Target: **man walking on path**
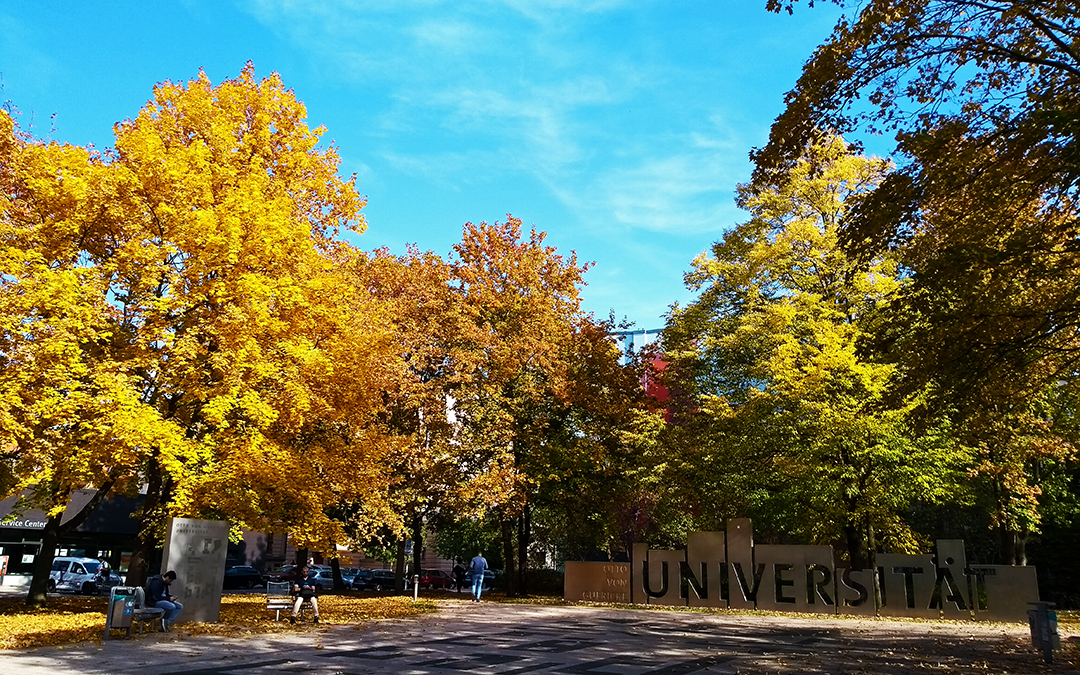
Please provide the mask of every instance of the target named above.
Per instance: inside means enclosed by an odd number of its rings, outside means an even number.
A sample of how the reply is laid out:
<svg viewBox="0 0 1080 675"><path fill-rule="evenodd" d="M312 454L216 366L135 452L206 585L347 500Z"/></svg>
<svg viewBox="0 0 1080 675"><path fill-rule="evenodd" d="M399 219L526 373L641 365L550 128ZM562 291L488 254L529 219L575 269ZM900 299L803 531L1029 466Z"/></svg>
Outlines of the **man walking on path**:
<svg viewBox="0 0 1080 675"><path fill-rule="evenodd" d="M484 572L489 568L486 560L479 552L470 563L470 571L472 575L472 593L474 602L480 602L484 579Z"/></svg>

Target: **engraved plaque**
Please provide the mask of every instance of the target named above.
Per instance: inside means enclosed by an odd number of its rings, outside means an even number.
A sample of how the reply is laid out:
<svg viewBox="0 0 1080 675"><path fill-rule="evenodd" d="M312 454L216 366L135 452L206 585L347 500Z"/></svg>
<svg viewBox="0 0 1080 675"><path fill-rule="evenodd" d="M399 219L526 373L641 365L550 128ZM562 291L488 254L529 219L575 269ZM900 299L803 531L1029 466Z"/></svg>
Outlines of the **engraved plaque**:
<svg viewBox="0 0 1080 675"><path fill-rule="evenodd" d="M630 603L820 613L837 613L867 616L967 619L1024 621L1028 603L1039 600L1035 568L968 564L963 540L938 540L935 555L877 554L877 570L853 570L834 566L832 546L754 545L750 519L729 519L726 532L693 532L687 536L687 550L650 550L645 543L634 543L630 564L613 571L579 571L581 563L567 563L566 599L621 602L619 592L625 583ZM880 581L880 609L874 606L874 578Z"/></svg>
<svg viewBox="0 0 1080 675"><path fill-rule="evenodd" d="M567 562L565 566L564 597L567 601L578 601L630 604L630 563L590 562Z"/></svg>
<svg viewBox="0 0 1080 675"><path fill-rule="evenodd" d="M947 619L970 620L972 616L971 597L968 580L965 572L967 568L965 547L963 540L937 540L936 552L937 576L931 602L931 607L940 607L943 617Z"/></svg>
<svg viewBox="0 0 1080 675"><path fill-rule="evenodd" d="M1036 568L1028 566L1009 566L1005 565L977 566L972 565L972 574L976 594L985 597L985 604L976 601L976 620L1027 622L1028 603L1039 601Z"/></svg>
<svg viewBox="0 0 1080 675"><path fill-rule="evenodd" d="M644 590L642 582L642 562L647 560L648 552L648 545L640 542L633 545L631 560L631 600L633 604L647 604L647 597Z"/></svg>
<svg viewBox="0 0 1080 675"><path fill-rule="evenodd" d="M755 609L753 589L754 568L753 539L751 520L743 518L727 520L727 568L729 609Z"/></svg>
<svg viewBox="0 0 1080 675"><path fill-rule="evenodd" d="M851 570L839 566L835 571L835 585L837 596L837 613L862 616L875 616L877 612L873 595L873 576L870 570Z"/></svg>
<svg viewBox="0 0 1080 675"><path fill-rule="evenodd" d="M642 585L648 604L678 606L686 606L686 600L680 596L680 575L681 563L685 563L686 555L683 550L649 550L647 559L647 563L643 569L639 570L642 574Z"/></svg>

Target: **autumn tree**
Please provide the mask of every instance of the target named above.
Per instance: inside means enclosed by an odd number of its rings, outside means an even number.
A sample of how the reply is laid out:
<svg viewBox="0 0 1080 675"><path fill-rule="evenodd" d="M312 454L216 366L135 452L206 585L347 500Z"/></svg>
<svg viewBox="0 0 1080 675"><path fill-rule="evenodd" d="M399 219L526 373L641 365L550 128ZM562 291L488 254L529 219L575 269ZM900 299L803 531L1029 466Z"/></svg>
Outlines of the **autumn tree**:
<svg viewBox="0 0 1080 675"><path fill-rule="evenodd" d="M8 197L4 204L5 252L16 263L4 280L6 358L18 354L32 367L5 368L3 374L40 383L32 398L4 397L4 447L13 447L22 489L60 476L65 485L107 487L113 478L146 485L129 582L140 584L169 515L216 516L250 528L285 522L300 545L340 541L345 535L323 507L343 497L367 501L377 515L386 484L380 456L389 449L377 419L383 363L392 363L391 328L379 302L359 292L342 271L356 254L335 238L342 228L362 230L361 199L351 182L339 178L336 149L319 145L320 130L307 128L304 109L276 75L257 81L250 63L237 78L214 87L204 74L185 84L163 83L137 117L116 126L116 149L99 156L65 146L15 143ZM72 403L34 427L26 401L62 400ZM93 472L51 468L46 454L83 456ZM56 336L52 366L29 358L44 346L37 335ZM35 577L31 599L47 578L48 561L42 578ZM99 419L99 430L79 423L80 417ZM84 439L64 433L65 426L88 432ZM82 399L67 395L79 385L88 392ZM54 301L44 291L51 285L58 292ZM45 467L33 479L29 467Z"/></svg>
<svg viewBox="0 0 1080 675"><path fill-rule="evenodd" d="M966 0L906 0L902 2L867 2L853 19L840 21L830 39L815 51L774 126L768 146L754 153L758 175L785 170L818 128L870 132L896 131L899 167L847 224L842 237L851 252L869 255L888 249L896 249L915 280L897 309L925 315L919 349L905 353L915 387L936 378L942 397L989 396L1020 401L1060 375L1067 376L1076 361L1079 305L1069 278L1076 265L1077 182L1080 153L1075 133L1080 105L1080 57L1073 46L1080 37L1080 19L1072 2L982 2ZM793 3L772 2L769 9L791 8Z"/></svg>
<svg viewBox="0 0 1080 675"><path fill-rule="evenodd" d="M4 271L0 284L0 442L3 449L2 494L19 496L16 509L40 507L48 518L42 534L42 552L35 560L28 602L32 607L44 604L53 551L64 533L78 526L105 497L135 482L152 446L178 453L185 444L183 434L163 420L146 400L126 354L115 350L118 310L110 297L109 275L86 262L105 247L101 196L111 190L109 169L100 155L76 146L39 143L19 132L8 113L0 113L0 266ZM85 506L65 522L62 517L75 490L91 485L97 491Z"/></svg>
<svg viewBox="0 0 1080 675"><path fill-rule="evenodd" d="M911 280L892 304L876 347L901 366L898 396L930 386L935 411L949 410L969 445L984 449L977 478L993 493L992 521L1001 528L1003 558L1015 560L1016 545L1052 506L1042 499L1040 482L1075 458L1070 411L1047 403L1071 398L1080 346L1080 305L1076 291L1079 154L1076 133L1080 99L1079 15L1071 2L915 0L900 2L867 2L855 18L842 21L810 60L773 129L768 146L755 154L758 175L784 170L816 127L869 132L896 131L898 169L871 194L846 223L841 237L850 253L870 257L892 250Z"/></svg>
<svg viewBox="0 0 1080 675"><path fill-rule="evenodd" d="M537 503L544 500L545 487L565 480L569 486L581 466L593 473L602 466L617 435L618 421L639 386L618 367L618 351L606 330L580 309L579 291L588 265L579 265L574 254L565 257L544 243L545 234L533 230L523 238L520 221L509 216L506 223L467 225L451 260L455 287L467 318L477 329L469 347L478 358L466 384L455 393L454 410L461 444L473 447L473 455L482 459L461 494L475 503L491 506L499 515L509 593L523 592L532 534L532 513Z"/></svg>
<svg viewBox="0 0 1080 675"><path fill-rule="evenodd" d="M385 404L379 418L387 431L397 442L396 451L387 455L385 462L391 480L388 505L396 515L387 528L396 537L400 590L403 580L406 533L414 541L414 570L420 568L426 519L442 511L454 511L464 501L461 492L479 469L474 446L457 441L458 430L453 418L453 402L459 390L474 378L480 352L474 349L479 328L468 319L453 285L452 267L436 254L411 247L404 256L394 256L382 249L359 258L352 270L353 283L386 305L394 328L392 346L397 360L384 365L397 371L385 380L386 387L380 392Z"/></svg>
<svg viewBox="0 0 1080 675"><path fill-rule="evenodd" d="M874 189L891 168L887 161L850 154L842 138L825 136L817 140L776 182L756 182L739 186L737 202L753 216L696 260L686 282L701 295L686 308L673 308L661 342L673 376L671 386L690 394L675 411L672 427L673 456L667 467L669 485L688 486L689 501L707 514L720 505L718 517L752 514L775 532L796 533L813 542L845 541L851 565L862 568L879 543L896 550L916 550L922 543L901 517L910 503L940 501L962 465L941 429L930 429L917 436L908 425L907 412L917 399L889 406L886 395L896 367L864 356L858 345L875 327L879 310L898 292L901 282L896 262L885 255L861 264L847 256L837 241L840 224L853 201Z"/></svg>

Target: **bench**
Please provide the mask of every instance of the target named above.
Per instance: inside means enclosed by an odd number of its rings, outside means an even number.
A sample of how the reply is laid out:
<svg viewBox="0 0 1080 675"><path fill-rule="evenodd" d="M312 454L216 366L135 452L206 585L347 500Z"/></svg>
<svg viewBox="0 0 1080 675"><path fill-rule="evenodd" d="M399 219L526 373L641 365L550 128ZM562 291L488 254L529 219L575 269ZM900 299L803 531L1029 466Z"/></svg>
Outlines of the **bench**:
<svg viewBox="0 0 1080 675"><path fill-rule="evenodd" d="M280 621L280 612L283 610L291 610L292 608L294 599L290 592L291 583L285 582L268 582L266 596L267 610L275 610L275 621Z"/></svg>
<svg viewBox="0 0 1080 675"><path fill-rule="evenodd" d="M135 601L134 610L132 616L132 622L139 622L139 633L142 634L144 625L147 621L154 622L164 631L165 629L160 620L164 620L165 610L157 607L146 607L145 594L144 588L139 587L135 587Z"/></svg>

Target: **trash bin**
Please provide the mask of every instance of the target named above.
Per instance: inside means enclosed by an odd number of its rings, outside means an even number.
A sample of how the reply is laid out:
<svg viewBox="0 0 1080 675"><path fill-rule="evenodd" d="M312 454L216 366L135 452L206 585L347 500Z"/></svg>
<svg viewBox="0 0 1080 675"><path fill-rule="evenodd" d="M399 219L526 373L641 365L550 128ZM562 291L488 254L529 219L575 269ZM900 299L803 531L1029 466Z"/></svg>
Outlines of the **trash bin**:
<svg viewBox="0 0 1080 675"><path fill-rule="evenodd" d="M1053 655L1053 650L1060 648L1060 641L1058 629L1056 612L1050 608L1055 607L1055 603L1043 602L1032 602L1028 605L1035 605L1034 609L1028 609L1029 626L1031 633L1032 644L1035 649L1042 652L1046 663L1052 663Z"/></svg>
<svg viewBox="0 0 1080 675"><path fill-rule="evenodd" d="M111 630L119 628L130 632L135 602L135 589L130 587L116 586L111 589L110 598L106 615L106 623L104 637L105 641L109 639Z"/></svg>

